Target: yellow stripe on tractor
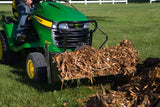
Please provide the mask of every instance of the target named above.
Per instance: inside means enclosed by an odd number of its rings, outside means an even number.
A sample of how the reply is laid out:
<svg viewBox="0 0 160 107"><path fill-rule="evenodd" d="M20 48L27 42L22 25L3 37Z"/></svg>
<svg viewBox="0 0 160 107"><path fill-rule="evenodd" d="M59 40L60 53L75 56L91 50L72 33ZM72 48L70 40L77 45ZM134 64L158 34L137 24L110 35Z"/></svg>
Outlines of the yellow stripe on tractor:
<svg viewBox="0 0 160 107"><path fill-rule="evenodd" d="M34 16L37 21L38 22L43 25L50 28L52 27L52 22L44 19L36 15Z"/></svg>

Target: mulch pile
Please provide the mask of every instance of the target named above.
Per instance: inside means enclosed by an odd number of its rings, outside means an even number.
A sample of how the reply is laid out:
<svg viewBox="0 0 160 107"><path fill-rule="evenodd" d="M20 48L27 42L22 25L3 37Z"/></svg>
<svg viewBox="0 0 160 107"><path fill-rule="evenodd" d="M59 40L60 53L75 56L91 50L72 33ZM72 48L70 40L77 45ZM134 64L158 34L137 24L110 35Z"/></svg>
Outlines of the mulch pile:
<svg viewBox="0 0 160 107"><path fill-rule="evenodd" d="M121 43L114 47L108 48L98 49L92 48L94 47L86 46L84 47L79 50L76 50L72 52L67 52L67 51L63 53L55 55L53 58L53 61L57 63L57 67L60 73L60 77L61 81L72 79L85 78L89 78L93 83L92 79L93 77L111 75L123 74L126 75L134 75L136 71L136 66L139 60L139 56L138 52L136 52L134 47L132 46L131 42L127 40L123 40Z"/></svg>
<svg viewBox="0 0 160 107"><path fill-rule="evenodd" d="M62 82L63 82L70 79L89 78L92 84L93 82L92 78L94 77L111 75L115 75L115 76L120 74L122 77L118 78L120 82L123 81L114 91L110 91L106 89L101 84L101 89L102 91L97 93L96 95L91 97L88 101L88 102L83 104L84 107L88 106L95 107L113 107L117 106L122 107L153 107L151 106L159 107L160 105L160 59L158 58L148 58L144 61L140 61L139 56L139 54L132 45L130 41L124 39L121 43L114 47L108 48L98 49L92 48L94 47L86 46L84 47L79 50L76 50L72 52L65 52L61 54L58 54L53 57L53 63L57 62L57 67L59 71L59 76Z"/></svg>
<svg viewBox="0 0 160 107"><path fill-rule="evenodd" d="M89 98L88 102L83 105L83 107L116 107L114 106L123 107L160 107L160 59L158 58L147 58L146 60L138 64L137 65L137 73L128 80L127 80L128 82L117 87L117 90L111 91L108 90L103 87L103 85L101 85L101 91L96 94L96 95ZM122 79L118 80L121 81L121 80Z"/></svg>

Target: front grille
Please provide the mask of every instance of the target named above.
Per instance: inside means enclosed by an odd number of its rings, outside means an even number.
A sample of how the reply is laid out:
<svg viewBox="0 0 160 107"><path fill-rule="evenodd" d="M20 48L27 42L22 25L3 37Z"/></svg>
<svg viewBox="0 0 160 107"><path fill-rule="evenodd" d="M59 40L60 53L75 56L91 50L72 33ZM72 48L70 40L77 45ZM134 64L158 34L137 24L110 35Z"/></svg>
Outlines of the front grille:
<svg viewBox="0 0 160 107"><path fill-rule="evenodd" d="M79 48L83 47L84 44L89 45L91 46L92 44L92 37L93 32L95 32L97 28L97 22L94 20L89 20L87 21L62 21L57 24L57 29L52 29L52 35L53 41L54 43L57 47L66 49L69 48ZM89 23L92 23L94 25L94 29L89 29Z"/></svg>
<svg viewBox="0 0 160 107"><path fill-rule="evenodd" d="M76 48L78 46L86 44L88 45L89 41L89 29L87 28L81 28L83 27L80 27L84 25L82 24L78 26L80 28L77 28L77 25L73 24L70 24L68 25L69 29L64 31L62 29L62 31L66 33L61 33L55 30L52 30L52 34L53 40L56 46L60 48L64 48L65 46L65 35L66 37L66 48Z"/></svg>

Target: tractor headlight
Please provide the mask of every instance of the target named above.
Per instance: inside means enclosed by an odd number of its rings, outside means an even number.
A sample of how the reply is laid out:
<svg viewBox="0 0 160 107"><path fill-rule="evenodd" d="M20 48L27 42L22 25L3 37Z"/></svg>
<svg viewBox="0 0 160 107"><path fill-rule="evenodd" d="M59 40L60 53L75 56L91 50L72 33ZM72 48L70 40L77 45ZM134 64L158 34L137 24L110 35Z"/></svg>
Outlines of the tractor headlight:
<svg viewBox="0 0 160 107"><path fill-rule="evenodd" d="M68 29L69 28L67 23L62 23L60 24L59 25L59 29L64 30ZM58 22L53 22L52 25L52 29L57 29Z"/></svg>
<svg viewBox="0 0 160 107"><path fill-rule="evenodd" d="M84 28L89 28L89 23L84 23Z"/></svg>
<svg viewBox="0 0 160 107"><path fill-rule="evenodd" d="M63 29L64 30L69 28L68 25L69 24L63 23L59 25L59 29Z"/></svg>

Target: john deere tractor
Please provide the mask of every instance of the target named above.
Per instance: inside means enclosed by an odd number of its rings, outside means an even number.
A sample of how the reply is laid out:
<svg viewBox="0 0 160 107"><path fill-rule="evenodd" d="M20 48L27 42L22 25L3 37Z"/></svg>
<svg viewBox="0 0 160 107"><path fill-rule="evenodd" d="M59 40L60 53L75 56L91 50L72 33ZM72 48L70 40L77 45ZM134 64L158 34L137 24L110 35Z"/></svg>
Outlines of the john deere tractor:
<svg viewBox="0 0 160 107"><path fill-rule="evenodd" d="M93 20L88 20L86 16L80 12L74 9L64 5L57 2L50 2L43 1L43 2L34 4L35 6L33 11L32 16L30 16L32 23L31 25L21 26L28 30L28 33L26 42L22 44L18 43L16 39L16 32L18 24L17 20L15 18L7 17L4 15L2 16L3 30L0 31L0 62L4 64L10 63L11 59L13 62L13 53L19 53L19 52L27 54L26 63L26 69L28 77L32 80L37 82L41 82L46 80L50 83L54 82L58 80L58 73L56 69L56 64L51 62L52 61L51 57L56 54L61 53L65 51L74 51L75 49L79 49L85 45L92 45L92 36L93 32L95 32L97 28L97 22ZM88 27L91 23L94 27L90 28ZM13 6L16 7L16 5ZM17 11L12 11L15 12Z"/></svg>

